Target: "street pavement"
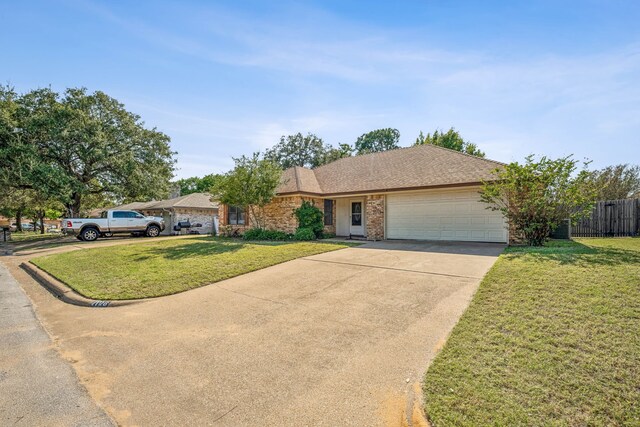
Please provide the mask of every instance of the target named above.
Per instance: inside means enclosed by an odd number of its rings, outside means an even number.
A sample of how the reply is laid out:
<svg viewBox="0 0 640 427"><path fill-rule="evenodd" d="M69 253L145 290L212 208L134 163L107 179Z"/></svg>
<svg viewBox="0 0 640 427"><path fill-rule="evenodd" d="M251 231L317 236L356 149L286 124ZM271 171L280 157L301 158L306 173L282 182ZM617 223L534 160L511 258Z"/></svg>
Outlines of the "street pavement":
<svg viewBox="0 0 640 427"><path fill-rule="evenodd" d="M89 396L88 392L80 383L70 363L62 358L54 348L53 342L36 317L30 300L4 265L0 261L0 425L11 426L114 426L115 424Z"/></svg>

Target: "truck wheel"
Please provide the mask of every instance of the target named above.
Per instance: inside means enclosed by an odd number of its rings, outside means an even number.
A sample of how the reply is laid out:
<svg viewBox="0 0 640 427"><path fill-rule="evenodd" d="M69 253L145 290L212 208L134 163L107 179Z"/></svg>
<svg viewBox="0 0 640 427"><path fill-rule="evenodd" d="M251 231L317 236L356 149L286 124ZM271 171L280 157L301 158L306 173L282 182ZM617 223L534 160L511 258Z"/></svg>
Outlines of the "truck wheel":
<svg viewBox="0 0 640 427"><path fill-rule="evenodd" d="M109 233L103 233L102 232L101 237L107 237L105 238L113 237L113 233L107 232Z"/></svg>
<svg viewBox="0 0 640 427"><path fill-rule="evenodd" d="M92 227L88 227L88 228L83 229L80 235L83 241L94 241L98 238L99 234L98 230Z"/></svg>
<svg viewBox="0 0 640 427"><path fill-rule="evenodd" d="M146 235L149 237L158 237L160 233L160 229L158 226L152 225L148 227L146 231Z"/></svg>

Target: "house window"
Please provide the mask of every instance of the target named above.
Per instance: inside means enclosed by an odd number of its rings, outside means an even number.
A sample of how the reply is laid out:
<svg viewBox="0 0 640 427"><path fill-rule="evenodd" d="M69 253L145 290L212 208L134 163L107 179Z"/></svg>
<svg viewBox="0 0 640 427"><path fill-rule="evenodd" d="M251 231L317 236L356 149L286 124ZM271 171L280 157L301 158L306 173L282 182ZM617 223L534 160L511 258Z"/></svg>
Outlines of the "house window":
<svg viewBox="0 0 640 427"><path fill-rule="evenodd" d="M228 211L228 225L245 225L245 212L241 207L237 206L229 206Z"/></svg>
<svg viewBox="0 0 640 427"><path fill-rule="evenodd" d="M325 199L324 202L324 225L333 225L333 205L334 201L330 199Z"/></svg>

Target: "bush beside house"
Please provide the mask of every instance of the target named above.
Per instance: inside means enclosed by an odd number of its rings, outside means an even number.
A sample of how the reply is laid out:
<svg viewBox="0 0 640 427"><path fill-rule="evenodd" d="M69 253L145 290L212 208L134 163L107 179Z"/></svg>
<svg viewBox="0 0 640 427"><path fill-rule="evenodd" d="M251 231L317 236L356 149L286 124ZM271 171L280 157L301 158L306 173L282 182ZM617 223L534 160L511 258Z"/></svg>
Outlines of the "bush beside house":
<svg viewBox="0 0 640 427"><path fill-rule="evenodd" d="M323 238L334 237L334 234L324 234L324 213L310 201L303 201L300 207L293 210L292 214L297 218L298 226L295 233L288 233L281 231L256 227L245 230L242 234L243 240L258 240L281 241L291 240L304 241L308 241Z"/></svg>
<svg viewBox="0 0 640 427"><path fill-rule="evenodd" d="M324 213L312 202L304 200L300 207L294 210L294 214L298 221L298 228L295 234L297 240L311 240L322 237L324 228Z"/></svg>
<svg viewBox="0 0 640 427"><path fill-rule="evenodd" d="M590 175L586 169L586 163L578 172L578 161L568 157L552 160L544 156L536 161L533 156L528 156L524 164L514 162L495 170L493 179L484 183L480 193L481 200L489 205L488 209L501 212L510 225L510 236L512 242L520 240L531 246L542 246L556 228L567 219L574 221L590 212L595 201L595 190L588 182Z"/></svg>

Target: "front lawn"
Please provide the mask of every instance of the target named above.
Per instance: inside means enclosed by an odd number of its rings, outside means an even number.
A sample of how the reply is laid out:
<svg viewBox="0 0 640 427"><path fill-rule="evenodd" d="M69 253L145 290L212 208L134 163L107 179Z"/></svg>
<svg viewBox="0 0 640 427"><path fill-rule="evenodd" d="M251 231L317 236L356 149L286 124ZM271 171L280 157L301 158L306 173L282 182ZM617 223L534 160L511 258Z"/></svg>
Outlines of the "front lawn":
<svg viewBox="0 0 640 427"><path fill-rule="evenodd" d="M216 282L297 258L345 248L348 244L308 242L247 242L207 237L190 238L80 250L36 258L30 261L86 297L105 300L132 299L168 295Z"/></svg>
<svg viewBox="0 0 640 427"><path fill-rule="evenodd" d="M640 425L640 239L623 238L619 239L580 239L576 242L552 242L542 248L508 248L482 282L470 306L454 329L443 350L436 358L426 374L424 386L426 414L434 427L455 425L476 426L486 425L603 426Z"/></svg>
<svg viewBox="0 0 640 427"><path fill-rule="evenodd" d="M11 243L18 243L23 242L56 239L63 237L60 233L50 233L40 234L40 232L26 231L21 232L11 232ZM1 232L0 237L1 239Z"/></svg>

